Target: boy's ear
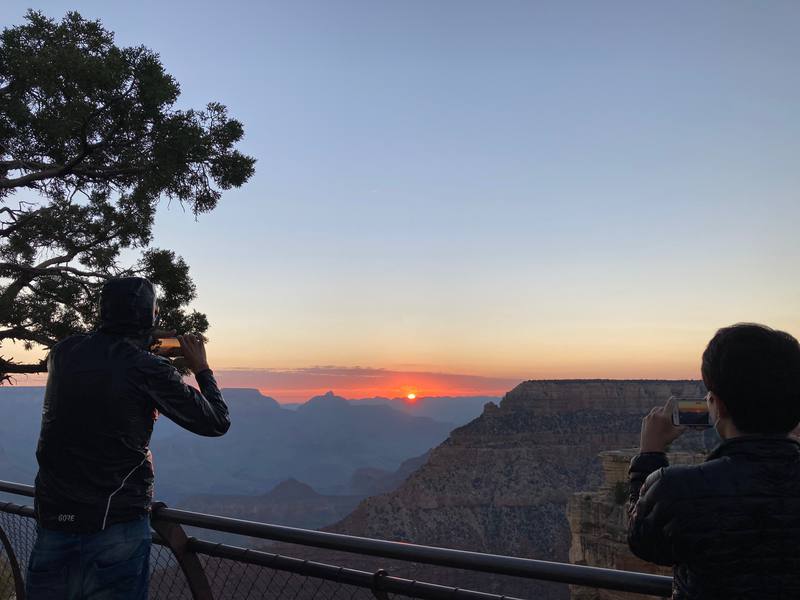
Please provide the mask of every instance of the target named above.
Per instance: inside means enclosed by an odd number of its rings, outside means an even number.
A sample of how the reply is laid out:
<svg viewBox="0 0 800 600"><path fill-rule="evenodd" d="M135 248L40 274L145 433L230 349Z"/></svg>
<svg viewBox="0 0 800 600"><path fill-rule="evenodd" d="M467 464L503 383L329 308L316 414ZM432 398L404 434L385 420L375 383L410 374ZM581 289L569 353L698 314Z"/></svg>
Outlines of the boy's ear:
<svg viewBox="0 0 800 600"><path fill-rule="evenodd" d="M726 418L730 416L730 414L723 400L713 392L711 392L710 395L711 400L716 404L717 408L718 416L721 418Z"/></svg>

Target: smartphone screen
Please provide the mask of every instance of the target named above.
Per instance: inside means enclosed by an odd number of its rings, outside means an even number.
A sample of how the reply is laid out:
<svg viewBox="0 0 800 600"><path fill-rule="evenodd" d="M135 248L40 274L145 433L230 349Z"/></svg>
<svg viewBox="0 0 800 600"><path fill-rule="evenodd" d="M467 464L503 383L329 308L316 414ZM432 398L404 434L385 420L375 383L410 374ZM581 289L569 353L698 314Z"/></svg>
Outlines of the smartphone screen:
<svg viewBox="0 0 800 600"><path fill-rule="evenodd" d="M673 422L678 425L693 427L710 427L708 409L705 398L676 398L676 404L677 420L675 418L673 414Z"/></svg>
<svg viewBox="0 0 800 600"><path fill-rule="evenodd" d="M171 337L169 338L158 338L157 342L160 348L165 349L169 349L180 348L180 344L177 338Z"/></svg>
<svg viewBox="0 0 800 600"><path fill-rule="evenodd" d="M172 337L168 338L159 338L155 339L151 349L154 353L165 356L176 356L180 354L180 350L181 348L180 343L177 338Z"/></svg>

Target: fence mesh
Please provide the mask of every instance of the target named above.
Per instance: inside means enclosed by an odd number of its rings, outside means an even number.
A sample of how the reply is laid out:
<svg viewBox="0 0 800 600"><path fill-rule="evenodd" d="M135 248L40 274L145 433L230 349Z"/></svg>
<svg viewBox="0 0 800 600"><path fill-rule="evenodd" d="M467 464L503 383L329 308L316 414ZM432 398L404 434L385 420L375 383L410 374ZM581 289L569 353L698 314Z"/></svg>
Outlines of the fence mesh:
<svg viewBox="0 0 800 600"><path fill-rule="evenodd" d="M446 566L440 566L397 559L390 559L360 554L280 542L267 543L262 542L254 549L269 553L275 553L287 556L298 556L311 561L345 567L373 573L379 570L385 570L389 575L414 581L429 582L448 587L463 590L475 590L498 596L498 600L503 596L528 599L568 600L570 596L568 584L473 570L469 570Z"/></svg>
<svg viewBox="0 0 800 600"><path fill-rule="evenodd" d="M274 554L336 566L341 569L348 568L371 574L384 569L391 575L413 581L429 581L451 588L453 600L459 598L455 588L479 590L494 595L499 600L503 595L520 598L542 597L567 600L569 594L566 584L538 581L522 578L386 559L300 545L261 541L256 547L243 552L242 556L220 557L227 554L208 546L197 553L214 599L222 600L280 599L293 600L391 600L417 596L411 595L413 589L403 595L380 592L376 594L369 588L338 580L334 570L328 579L284 570L262 554L260 560L247 559L247 552ZM189 582L170 548L158 542L157 537L150 554L150 600L193 600ZM0 528L8 538L23 578L36 537L36 521L30 516L6 510L17 510L0 502ZM17 600L14 576L5 547L0 543L0 600ZM320 571L311 571L320 576Z"/></svg>
<svg viewBox="0 0 800 600"><path fill-rule="evenodd" d="M150 556L150 573L149 598L155 600L188 600L192 598L186 578L169 547L153 544Z"/></svg>
<svg viewBox="0 0 800 600"><path fill-rule="evenodd" d="M10 565L4 547L0 551L0 598L7 599L16 598L14 580Z"/></svg>
<svg viewBox="0 0 800 600"><path fill-rule="evenodd" d="M157 544L152 544L150 560L150 598L154 600L175 600L192 599L187 582L170 548ZM0 510L0 526L8 538L19 565L23 579L36 536L36 524L34 519ZM5 548L0 544L0 600L16 600L16 595L13 575Z"/></svg>
<svg viewBox="0 0 800 600"><path fill-rule="evenodd" d="M13 552L23 577L36 536L36 525L33 519L10 513L0 511L0 526L11 544ZM16 600L15 582L9 559L4 546L0 545L0 591L0 600Z"/></svg>
<svg viewBox="0 0 800 600"><path fill-rule="evenodd" d="M291 600L376 600L371 591L365 588L274 569L258 565L243 563L229 559L200 555L200 559L203 565L215 598L223 598L233 600L248 600L256 598L277 598Z"/></svg>
<svg viewBox="0 0 800 600"><path fill-rule="evenodd" d="M199 558L206 574L214 598L229 600L251 600L265 598L293 600L376 600L370 589L224 558L199 554ZM168 547L154 542L151 550L150 565L150 600L191 600L192 596L187 580L174 555ZM0 509L0 527L8 538L24 579L26 566L36 538L36 524L33 518L5 512ZM0 600L16 600L14 576L5 549L0 543ZM384 600L407 597L385 594Z"/></svg>

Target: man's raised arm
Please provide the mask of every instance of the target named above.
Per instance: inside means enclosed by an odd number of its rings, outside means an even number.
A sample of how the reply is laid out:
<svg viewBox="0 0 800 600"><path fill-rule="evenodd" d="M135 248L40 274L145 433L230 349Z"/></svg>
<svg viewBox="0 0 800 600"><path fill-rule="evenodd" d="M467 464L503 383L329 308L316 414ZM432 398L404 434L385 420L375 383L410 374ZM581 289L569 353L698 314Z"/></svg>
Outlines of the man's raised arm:
<svg viewBox="0 0 800 600"><path fill-rule="evenodd" d="M230 428L230 420L228 410L206 358L205 350L202 340L192 335L178 336L185 360L190 369L195 375L200 391L186 384L179 373L165 357L150 361L147 365L141 368L145 375L143 392L150 398L159 412L180 426L196 434L206 436L221 436Z"/></svg>

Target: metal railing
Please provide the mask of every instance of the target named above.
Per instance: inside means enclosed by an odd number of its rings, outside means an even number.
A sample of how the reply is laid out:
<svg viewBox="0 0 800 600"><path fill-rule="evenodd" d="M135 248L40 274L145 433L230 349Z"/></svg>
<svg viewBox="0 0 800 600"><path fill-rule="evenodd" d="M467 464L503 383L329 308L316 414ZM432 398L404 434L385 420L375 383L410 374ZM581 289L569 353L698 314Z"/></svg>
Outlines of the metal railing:
<svg viewBox="0 0 800 600"><path fill-rule="evenodd" d="M154 531L151 567L150 597L202 600L273 597L303 600L376 598L386 600L392 595L434 600L514 600L512 591L526 597L535 580L669 597L673 585L670 577L396 542L261 523L170 508L162 503L154 503L150 522ZM0 600L13 598L23 600L25 567L35 538L35 517L31 506L0 502ZM300 546L305 559L259 549L238 547L187 536L184 526L245 536L274 543ZM0 492L33 498L33 486L0 481ZM384 562L376 568L373 562L368 570L344 564L347 556L355 556L368 565L371 556ZM440 583L423 582L417 576L420 565L426 566L429 578L437 578ZM464 582L489 587L491 591L464 590ZM414 578L397 576L398 571L410 571ZM441 581L455 578L456 585L442 585ZM308 559L314 553L321 555L322 561ZM478 578L478 574L490 574L491 580ZM507 584L514 578L516 585Z"/></svg>

